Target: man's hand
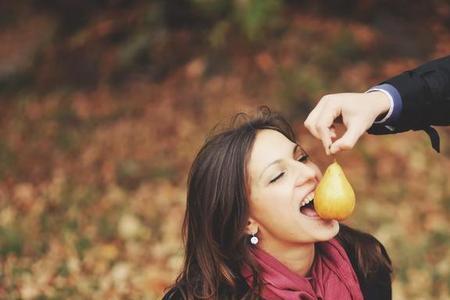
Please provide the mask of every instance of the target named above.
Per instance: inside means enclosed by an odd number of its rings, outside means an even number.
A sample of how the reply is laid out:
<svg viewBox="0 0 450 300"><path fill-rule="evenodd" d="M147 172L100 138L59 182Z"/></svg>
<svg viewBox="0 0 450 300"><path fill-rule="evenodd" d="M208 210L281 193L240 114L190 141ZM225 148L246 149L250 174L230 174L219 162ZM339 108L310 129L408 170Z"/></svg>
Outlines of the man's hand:
<svg viewBox="0 0 450 300"><path fill-rule="evenodd" d="M387 112L390 107L390 101L387 95L379 91L365 93L344 93L324 95L305 120L304 124L311 134L322 141L324 147L327 155L334 154L342 150L352 149L360 137L373 123L378 116ZM333 127L334 120L340 116L344 124L347 129L343 136L333 142L332 139L336 137Z"/></svg>

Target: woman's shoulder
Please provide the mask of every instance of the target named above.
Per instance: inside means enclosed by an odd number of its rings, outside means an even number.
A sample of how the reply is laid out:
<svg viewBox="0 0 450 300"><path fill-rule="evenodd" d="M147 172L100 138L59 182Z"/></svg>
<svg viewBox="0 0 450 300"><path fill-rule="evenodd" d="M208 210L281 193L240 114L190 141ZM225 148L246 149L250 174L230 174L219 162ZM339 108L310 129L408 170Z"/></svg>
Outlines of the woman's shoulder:
<svg viewBox="0 0 450 300"><path fill-rule="evenodd" d="M219 299L235 299L233 298L239 299L243 298L248 291L249 287L244 278L238 277L235 288L225 287L219 289L218 294ZM174 286L167 291L161 300L174 300L187 299L182 289L178 286Z"/></svg>
<svg viewBox="0 0 450 300"><path fill-rule="evenodd" d="M340 230L337 239L345 249L357 276L366 299L391 299L391 276L392 270L391 261L387 252L383 244L372 235L349 227L340 223Z"/></svg>

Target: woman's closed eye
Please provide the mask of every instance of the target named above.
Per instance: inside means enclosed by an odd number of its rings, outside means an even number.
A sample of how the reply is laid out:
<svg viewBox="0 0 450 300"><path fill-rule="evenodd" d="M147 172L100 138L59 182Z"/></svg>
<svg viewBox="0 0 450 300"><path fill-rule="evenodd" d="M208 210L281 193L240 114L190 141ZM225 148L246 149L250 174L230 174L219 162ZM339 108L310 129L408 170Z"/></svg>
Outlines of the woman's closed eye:
<svg viewBox="0 0 450 300"><path fill-rule="evenodd" d="M270 183L272 183L276 181L280 178L286 173L284 172L281 173L269 182Z"/></svg>
<svg viewBox="0 0 450 300"><path fill-rule="evenodd" d="M305 153L306 154L303 154L296 160L303 163L306 163L309 159L309 155ZM271 180L270 183L272 183L276 181L282 177L285 173L286 172L281 172L281 173Z"/></svg>
<svg viewBox="0 0 450 300"><path fill-rule="evenodd" d="M305 153L301 155L297 160L298 161L304 163L306 163L309 159L310 158L308 154Z"/></svg>

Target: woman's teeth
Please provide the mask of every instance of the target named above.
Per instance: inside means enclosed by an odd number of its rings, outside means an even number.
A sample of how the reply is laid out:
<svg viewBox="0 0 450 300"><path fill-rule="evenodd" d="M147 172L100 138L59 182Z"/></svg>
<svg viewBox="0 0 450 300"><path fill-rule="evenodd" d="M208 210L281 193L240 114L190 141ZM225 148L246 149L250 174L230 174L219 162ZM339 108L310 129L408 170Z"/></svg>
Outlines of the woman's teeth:
<svg viewBox="0 0 450 300"><path fill-rule="evenodd" d="M300 206L300 213L306 216L311 218L318 219L320 218L315 210L313 205L314 195L314 191L310 193L301 201Z"/></svg>
<svg viewBox="0 0 450 300"><path fill-rule="evenodd" d="M300 202L300 207L301 207L311 202L314 198L314 191L310 193Z"/></svg>

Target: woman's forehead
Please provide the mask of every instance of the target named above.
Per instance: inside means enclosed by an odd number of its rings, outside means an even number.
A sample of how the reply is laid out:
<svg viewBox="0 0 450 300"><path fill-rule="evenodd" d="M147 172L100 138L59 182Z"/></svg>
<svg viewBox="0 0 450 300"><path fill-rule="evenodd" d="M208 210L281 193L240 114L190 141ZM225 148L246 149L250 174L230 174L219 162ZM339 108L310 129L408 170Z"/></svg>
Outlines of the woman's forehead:
<svg viewBox="0 0 450 300"><path fill-rule="evenodd" d="M292 141L280 132L272 129L264 129L258 131L255 140L252 152L265 154L267 150L280 150L282 151L286 149L291 149L297 144Z"/></svg>
<svg viewBox="0 0 450 300"><path fill-rule="evenodd" d="M267 129L258 131L251 153L249 163L249 170L251 174L259 173L263 167L268 164L275 160L282 158L282 156L291 153L296 144L290 140L285 136L281 133L275 130Z"/></svg>

